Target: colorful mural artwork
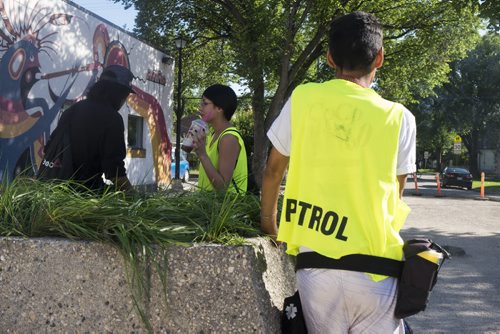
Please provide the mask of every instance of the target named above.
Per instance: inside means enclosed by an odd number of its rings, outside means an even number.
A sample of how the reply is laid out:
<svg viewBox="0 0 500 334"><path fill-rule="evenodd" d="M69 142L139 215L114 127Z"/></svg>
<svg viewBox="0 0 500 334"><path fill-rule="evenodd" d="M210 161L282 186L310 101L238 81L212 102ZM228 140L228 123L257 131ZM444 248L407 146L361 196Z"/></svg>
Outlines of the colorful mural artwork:
<svg viewBox="0 0 500 334"><path fill-rule="evenodd" d="M0 12L2 19L0 26L0 179L10 181L22 171L34 176L43 157L43 146L57 122L60 112L77 100L84 98L89 87L96 82L103 68L116 63L131 69L135 76L133 83L136 94L128 98L128 107L146 120L155 183L166 184L170 181L170 160L172 145L169 138L163 104L168 106L169 92L163 89L170 76L163 74L165 68L161 69L161 60L157 61L159 65L151 71L151 48L123 33L114 38L110 37L108 26L97 18L88 19L88 13L59 0L25 0L26 6L13 5L13 1L0 1ZM153 84L160 87L144 86L145 81L151 82L152 72L156 79ZM133 57L129 56L132 48L135 52ZM135 55L144 52L139 58Z"/></svg>

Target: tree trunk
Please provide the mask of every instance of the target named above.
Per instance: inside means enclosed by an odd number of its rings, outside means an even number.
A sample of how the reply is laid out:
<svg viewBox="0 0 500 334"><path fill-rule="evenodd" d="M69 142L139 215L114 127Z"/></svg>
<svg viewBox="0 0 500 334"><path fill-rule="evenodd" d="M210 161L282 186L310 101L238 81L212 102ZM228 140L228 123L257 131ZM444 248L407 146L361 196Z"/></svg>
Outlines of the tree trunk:
<svg viewBox="0 0 500 334"><path fill-rule="evenodd" d="M436 150L436 155L438 163L436 168L438 172L442 172L441 171L444 167L444 165L442 159L442 148L440 148ZM429 164L429 162L426 163Z"/></svg>
<svg viewBox="0 0 500 334"><path fill-rule="evenodd" d="M497 139L496 150L495 158L495 162L496 170L495 168L496 179L499 180L500 180L500 134L499 132Z"/></svg>
<svg viewBox="0 0 500 334"><path fill-rule="evenodd" d="M266 131L264 121L265 119L264 82L262 77L253 79L251 84L252 93L252 104L254 123L254 142L252 162L252 172L253 172L255 181L260 189L262 182L262 174L266 163L269 141L266 135Z"/></svg>
<svg viewBox="0 0 500 334"><path fill-rule="evenodd" d="M475 179L480 177L480 172L478 166L478 158L477 160L478 150L479 133L476 129L471 132L470 140L470 144L468 148L469 152L468 157L469 155L469 165L470 171Z"/></svg>

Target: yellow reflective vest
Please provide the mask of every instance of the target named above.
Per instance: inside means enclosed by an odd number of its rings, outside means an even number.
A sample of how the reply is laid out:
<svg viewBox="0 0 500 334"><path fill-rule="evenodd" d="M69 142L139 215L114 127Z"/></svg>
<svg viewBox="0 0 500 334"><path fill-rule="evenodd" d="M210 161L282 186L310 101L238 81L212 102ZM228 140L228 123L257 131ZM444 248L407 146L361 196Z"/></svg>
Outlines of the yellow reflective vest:
<svg viewBox="0 0 500 334"><path fill-rule="evenodd" d="M325 83L311 83L299 86L294 91L291 98L291 142L289 168L280 221L278 240L286 242L288 254L297 255L300 246L305 246L325 256L337 259L347 254L362 254L379 256L398 260L402 259L402 241L399 232L410 210L408 206L399 199L399 188L396 173L399 136L404 110L404 106L384 99L371 89L367 89L348 81L336 79Z"/></svg>
<svg viewBox="0 0 500 334"><path fill-rule="evenodd" d="M207 155L214 166L218 171L219 165L219 156L218 147L220 139L225 135L230 134L236 137L240 146L240 151L239 153L231 182L228 186L228 192L245 193L247 190L247 180L248 176L246 151L243 139L238 131L235 127L229 127L221 133L214 143L212 143L214 135L212 131L207 137L206 146ZM206 191L213 191L214 188L207 175L202 165L200 164L198 183L199 189Z"/></svg>

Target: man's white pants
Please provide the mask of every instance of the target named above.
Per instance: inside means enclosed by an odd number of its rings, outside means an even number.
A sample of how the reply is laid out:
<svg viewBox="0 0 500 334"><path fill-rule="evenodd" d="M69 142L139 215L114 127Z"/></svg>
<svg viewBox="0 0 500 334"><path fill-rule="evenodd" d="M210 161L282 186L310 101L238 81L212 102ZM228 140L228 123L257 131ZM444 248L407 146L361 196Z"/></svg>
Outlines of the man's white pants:
<svg viewBox="0 0 500 334"><path fill-rule="evenodd" d="M404 333L402 322L394 316L398 280L390 277L378 282L373 281L366 273L342 270L322 269L301 269L296 272L297 283L307 327L309 334L348 333L364 333L399 334Z"/></svg>

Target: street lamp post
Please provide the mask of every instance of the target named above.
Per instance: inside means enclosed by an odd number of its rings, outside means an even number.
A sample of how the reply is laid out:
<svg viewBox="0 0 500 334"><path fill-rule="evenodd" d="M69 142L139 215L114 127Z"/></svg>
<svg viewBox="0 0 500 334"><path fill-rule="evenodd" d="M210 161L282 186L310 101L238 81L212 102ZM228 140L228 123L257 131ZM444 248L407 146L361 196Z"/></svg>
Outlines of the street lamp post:
<svg viewBox="0 0 500 334"><path fill-rule="evenodd" d="M174 178L178 180L180 179L180 143L181 127L182 109L181 96L182 66L182 49L186 46L186 41L181 37L174 39L175 45L179 52L178 67L178 74L177 97L176 122L176 140L175 163L176 169Z"/></svg>

